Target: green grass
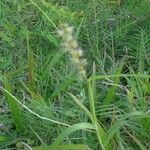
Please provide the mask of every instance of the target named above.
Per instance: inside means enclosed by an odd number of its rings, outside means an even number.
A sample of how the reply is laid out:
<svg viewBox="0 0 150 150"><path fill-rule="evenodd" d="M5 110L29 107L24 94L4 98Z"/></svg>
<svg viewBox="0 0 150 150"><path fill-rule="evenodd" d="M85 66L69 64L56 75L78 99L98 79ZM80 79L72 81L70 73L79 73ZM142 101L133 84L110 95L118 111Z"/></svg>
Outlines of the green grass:
<svg viewBox="0 0 150 150"><path fill-rule="evenodd" d="M48 149L61 150L148 150L150 149L150 46L150 2L146 0L51 0L0 0L0 149L23 149L44 150ZM75 68L71 63L68 54L64 52L61 45L62 39L58 36L57 32L61 23L67 23L75 28L74 37L78 42L84 53L83 57L87 59L87 78L81 81Z"/></svg>

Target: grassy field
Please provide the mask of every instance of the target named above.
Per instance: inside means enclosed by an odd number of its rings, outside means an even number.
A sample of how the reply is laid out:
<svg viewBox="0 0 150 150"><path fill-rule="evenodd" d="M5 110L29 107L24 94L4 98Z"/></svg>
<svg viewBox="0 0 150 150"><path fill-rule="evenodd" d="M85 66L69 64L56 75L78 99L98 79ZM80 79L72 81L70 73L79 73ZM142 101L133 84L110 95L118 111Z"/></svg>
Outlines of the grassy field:
<svg viewBox="0 0 150 150"><path fill-rule="evenodd" d="M0 149L37 150L150 150L150 0L0 0Z"/></svg>

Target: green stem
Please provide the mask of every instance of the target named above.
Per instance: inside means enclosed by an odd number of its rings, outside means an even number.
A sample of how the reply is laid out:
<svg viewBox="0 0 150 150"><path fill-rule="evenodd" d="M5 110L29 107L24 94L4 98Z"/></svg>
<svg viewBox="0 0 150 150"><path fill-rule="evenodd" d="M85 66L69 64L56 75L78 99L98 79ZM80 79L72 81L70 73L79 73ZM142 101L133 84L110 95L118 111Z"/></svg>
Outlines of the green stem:
<svg viewBox="0 0 150 150"><path fill-rule="evenodd" d="M90 102L90 109L93 116L93 119L91 120L95 126L96 130L96 132L99 142L101 146L102 150L105 150L105 148L103 144L101 136L99 130L100 132L99 128L100 126L97 121L95 109L94 98L92 87L90 80L87 81L88 85L89 98ZM102 126L101 129L103 132Z"/></svg>

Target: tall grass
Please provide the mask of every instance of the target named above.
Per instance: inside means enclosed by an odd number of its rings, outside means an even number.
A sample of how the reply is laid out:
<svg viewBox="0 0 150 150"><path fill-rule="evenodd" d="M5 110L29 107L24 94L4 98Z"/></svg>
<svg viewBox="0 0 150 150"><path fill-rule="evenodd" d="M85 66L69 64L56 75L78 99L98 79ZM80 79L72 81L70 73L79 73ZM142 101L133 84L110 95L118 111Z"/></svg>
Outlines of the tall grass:
<svg viewBox="0 0 150 150"><path fill-rule="evenodd" d="M144 150L150 149L150 129L149 125L150 121L149 109L150 85L150 52L149 48L150 28L149 16L150 10L149 6L150 2L146 0L128 0L124 1L110 0L81 0L46 0L39 1L33 0L6 0L1 0L0 3L0 104L0 149L40 149L87 150L91 149L96 150L127 150L141 149ZM87 65L85 66L86 76L82 81L79 77L78 70L70 61L70 54L63 52L64 48L61 46L62 40L58 35L59 25L63 23L67 23L75 28L74 39L83 50L83 58L87 59Z"/></svg>

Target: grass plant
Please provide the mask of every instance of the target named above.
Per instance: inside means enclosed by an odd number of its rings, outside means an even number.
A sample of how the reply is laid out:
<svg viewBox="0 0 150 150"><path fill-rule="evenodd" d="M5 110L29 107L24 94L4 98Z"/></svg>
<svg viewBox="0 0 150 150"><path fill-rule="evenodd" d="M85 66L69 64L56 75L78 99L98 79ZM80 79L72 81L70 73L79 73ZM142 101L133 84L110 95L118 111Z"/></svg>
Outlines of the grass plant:
<svg viewBox="0 0 150 150"><path fill-rule="evenodd" d="M150 1L146 0L45 0L1 0L0 3L0 149L66 150L150 150L150 47ZM65 34L67 30L67 39Z"/></svg>

